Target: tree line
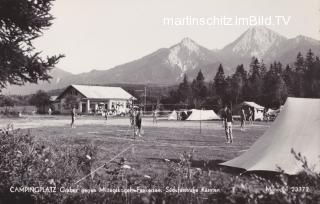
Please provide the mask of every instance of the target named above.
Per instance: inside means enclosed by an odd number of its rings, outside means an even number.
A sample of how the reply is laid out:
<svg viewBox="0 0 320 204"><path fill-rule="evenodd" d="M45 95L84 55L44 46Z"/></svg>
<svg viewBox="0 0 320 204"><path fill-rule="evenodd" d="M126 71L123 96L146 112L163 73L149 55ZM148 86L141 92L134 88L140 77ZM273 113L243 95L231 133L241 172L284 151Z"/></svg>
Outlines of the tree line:
<svg viewBox="0 0 320 204"><path fill-rule="evenodd" d="M264 62L255 57L252 57L248 72L245 68L243 64L237 66L234 73L230 76L226 76L222 64L219 65L216 75L209 83L205 82L205 77L200 69L196 77L192 81L188 81L188 77L185 73L183 80L178 87L170 92L168 97L164 98L161 102L164 104L176 104L181 108L201 108L218 110L224 105L232 105L238 104L244 101L253 101L268 108L279 108L285 101L287 97L295 97L316 98L320 98L320 61L318 56L315 56L311 49L303 56L299 51L293 66L287 65L284 67L282 63L278 61L270 64L268 69Z"/></svg>

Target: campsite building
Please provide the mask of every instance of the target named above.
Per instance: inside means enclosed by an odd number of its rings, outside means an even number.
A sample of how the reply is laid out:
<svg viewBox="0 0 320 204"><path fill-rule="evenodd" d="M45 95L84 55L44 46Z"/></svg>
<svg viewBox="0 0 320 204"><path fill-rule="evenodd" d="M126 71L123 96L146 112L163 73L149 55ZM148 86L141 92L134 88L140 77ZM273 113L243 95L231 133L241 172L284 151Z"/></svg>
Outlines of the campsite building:
<svg viewBox="0 0 320 204"><path fill-rule="evenodd" d="M125 113L129 105L135 98L130 94L120 87L97 86L83 85L70 85L58 96L55 102L55 109L54 111L62 113L70 113L70 108L66 101L70 100L70 95L73 99L71 100L76 100L76 105L74 105L78 113L87 114L103 112L105 110L111 111L117 114Z"/></svg>

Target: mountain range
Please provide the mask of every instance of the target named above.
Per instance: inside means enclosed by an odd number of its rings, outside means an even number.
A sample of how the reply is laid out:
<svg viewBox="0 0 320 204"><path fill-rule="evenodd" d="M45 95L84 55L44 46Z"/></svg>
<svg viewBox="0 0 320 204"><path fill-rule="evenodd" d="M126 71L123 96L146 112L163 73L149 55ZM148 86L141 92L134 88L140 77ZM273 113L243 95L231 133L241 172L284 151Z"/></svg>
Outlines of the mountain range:
<svg viewBox="0 0 320 204"><path fill-rule="evenodd" d="M55 68L51 71L52 79L50 83L46 82L42 82L38 84L27 84L24 86L10 86L2 92L16 94L30 94L35 92L40 89L45 90L61 89L71 84L88 84L103 85L116 83L131 84L148 84L171 85L179 83L182 79L184 74L187 74L190 79L194 78L199 70L201 69L207 81L213 80L220 63L224 65L225 74L232 74L238 64L244 64L247 69L251 59L254 56L260 59L267 65L275 61L279 61L284 64L292 64L300 50L304 55L310 49L318 56L320 56L320 41L302 35L289 39L276 32L266 27L259 26L257 27L252 27L247 30L234 41L219 50L210 50L198 44L190 38L184 38L178 43L168 48L161 48L152 53L141 58L106 70L93 70L89 72L78 74L74 74Z"/></svg>

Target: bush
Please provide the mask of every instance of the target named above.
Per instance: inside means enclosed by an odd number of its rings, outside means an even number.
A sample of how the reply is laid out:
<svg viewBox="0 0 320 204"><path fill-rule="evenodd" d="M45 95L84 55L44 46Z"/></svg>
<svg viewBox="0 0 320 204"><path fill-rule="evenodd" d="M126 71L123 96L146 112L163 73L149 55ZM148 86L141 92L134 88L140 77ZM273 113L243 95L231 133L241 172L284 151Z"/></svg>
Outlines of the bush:
<svg viewBox="0 0 320 204"><path fill-rule="evenodd" d="M35 186L54 187L58 188L63 187L68 188L71 184L75 183L76 179L88 173L93 162L96 154L96 148L89 145L81 146L75 146L69 147L57 146L53 144L43 144L40 142L36 142L29 132L26 134L19 130L15 130L11 124L0 133L0 177L2 178L0 181L0 203L11 203L14 201L18 202L27 199L36 202L42 202L47 203L48 200L60 203L66 198L64 196L57 194L44 194L22 193L14 194L9 191L10 187L21 187L26 186L30 187Z"/></svg>

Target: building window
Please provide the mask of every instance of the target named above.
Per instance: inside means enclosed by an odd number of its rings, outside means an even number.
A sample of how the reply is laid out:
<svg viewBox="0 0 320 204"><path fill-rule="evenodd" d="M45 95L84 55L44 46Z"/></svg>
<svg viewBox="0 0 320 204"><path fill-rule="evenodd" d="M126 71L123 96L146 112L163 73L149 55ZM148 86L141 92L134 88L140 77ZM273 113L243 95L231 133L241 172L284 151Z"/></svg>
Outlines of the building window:
<svg viewBox="0 0 320 204"><path fill-rule="evenodd" d="M75 90L71 90L70 93L70 95L74 95L77 96L78 94L79 93Z"/></svg>

